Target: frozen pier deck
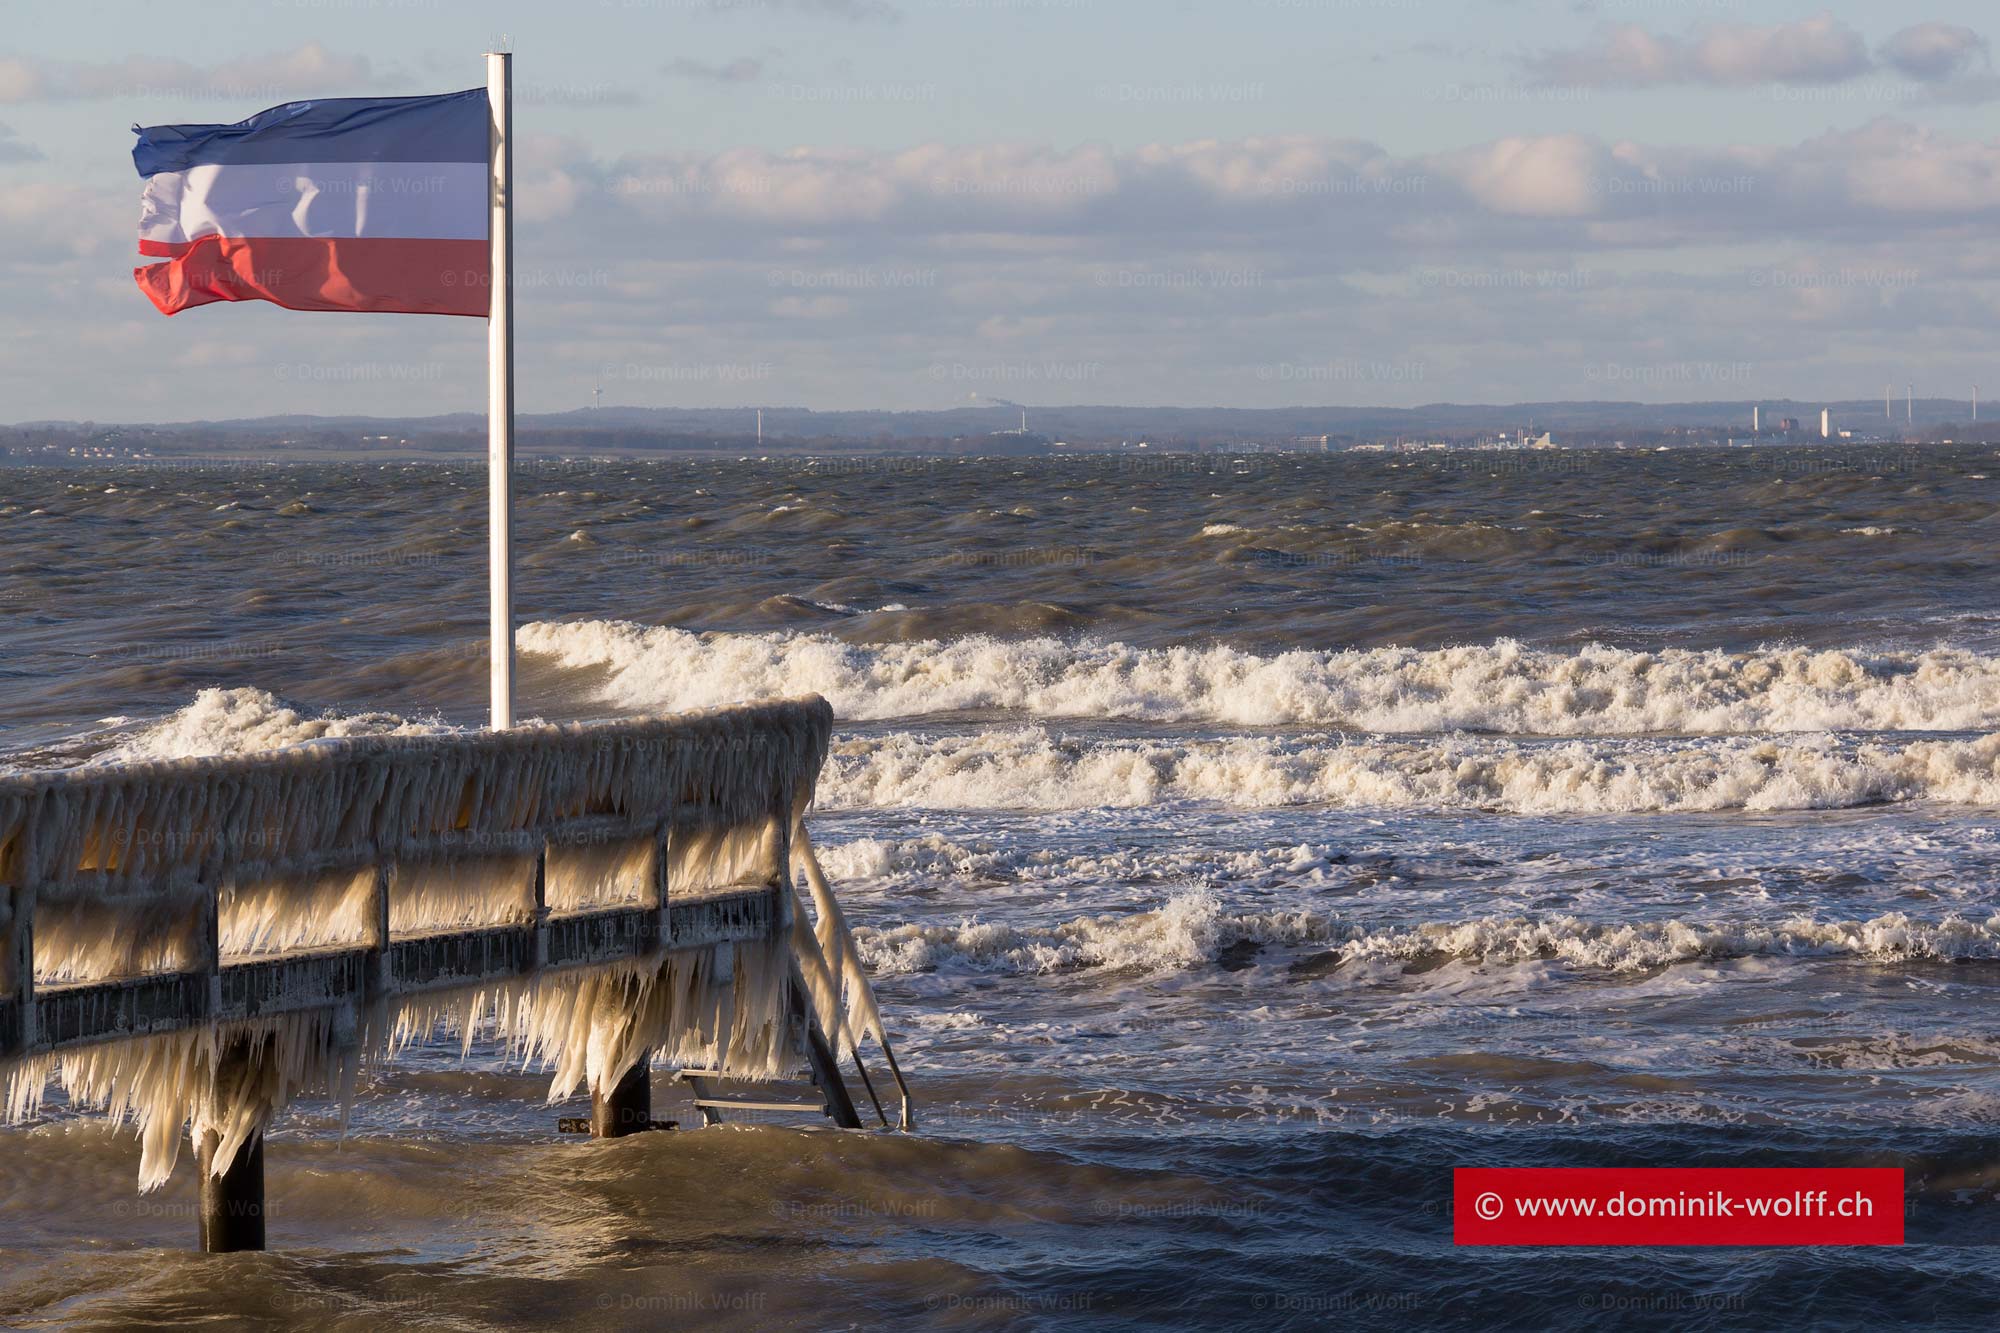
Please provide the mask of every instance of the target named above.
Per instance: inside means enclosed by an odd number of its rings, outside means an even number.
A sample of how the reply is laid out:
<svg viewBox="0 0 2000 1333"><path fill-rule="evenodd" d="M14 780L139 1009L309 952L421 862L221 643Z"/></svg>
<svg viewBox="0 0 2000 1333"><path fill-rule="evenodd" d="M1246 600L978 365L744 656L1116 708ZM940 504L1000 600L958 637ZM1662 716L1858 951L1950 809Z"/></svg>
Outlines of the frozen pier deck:
<svg viewBox="0 0 2000 1333"><path fill-rule="evenodd" d="M444 1025L469 1033L487 1021L517 1051L555 1066L554 1098L588 1085L596 1133L650 1128L650 1057L699 1071L704 1114L733 1103L706 1090L714 1080L774 1081L803 1065L828 1116L858 1127L838 1062L873 1038L895 1069L863 969L804 831L803 816L829 744L831 709L815 698L639 722L328 742L250 757L102 767L0 779L0 1059L12 1118L30 1116L56 1076L74 1101L110 1107L140 1124L143 1187L170 1174L185 1125L198 1146L204 1196L203 1241L212 1250L262 1247L262 1133L295 1092L343 1093L361 1059L378 1059Z"/></svg>

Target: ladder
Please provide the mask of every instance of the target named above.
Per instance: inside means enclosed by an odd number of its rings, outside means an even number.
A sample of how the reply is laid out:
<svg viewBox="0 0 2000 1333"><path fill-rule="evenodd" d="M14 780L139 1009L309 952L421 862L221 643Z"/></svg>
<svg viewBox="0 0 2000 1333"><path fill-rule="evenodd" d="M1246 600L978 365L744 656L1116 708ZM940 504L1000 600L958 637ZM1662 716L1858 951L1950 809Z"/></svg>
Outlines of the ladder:
<svg viewBox="0 0 2000 1333"><path fill-rule="evenodd" d="M689 1087L705 1125L722 1124L724 1112L819 1112L842 1128L859 1129L862 1124L839 1070L838 1061L805 1003L803 990L795 978L789 987L794 1018L798 1023L800 1053L804 1058L804 1070L773 1078L749 1078L715 1069L681 1069L679 1079Z"/></svg>

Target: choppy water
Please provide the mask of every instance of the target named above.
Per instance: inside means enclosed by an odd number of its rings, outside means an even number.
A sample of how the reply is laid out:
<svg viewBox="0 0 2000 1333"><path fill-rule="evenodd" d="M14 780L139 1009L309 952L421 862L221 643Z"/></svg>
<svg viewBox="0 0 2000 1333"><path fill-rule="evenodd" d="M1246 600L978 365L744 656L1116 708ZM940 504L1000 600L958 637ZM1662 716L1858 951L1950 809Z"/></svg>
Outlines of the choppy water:
<svg viewBox="0 0 2000 1333"><path fill-rule="evenodd" d="M2000 1180L2000 612L1993 576L2000 455L1952 449L1599 455L910 462L587 463L525 467L519 500L524 713L572 719L818 690L843 717L815 821L928 1113L918 1141L765 1128L558 1143L535 1076L438 1048L367 1079L345 1144L325 1106L286 1119L271 1150L272 1255L190 1255L192 1180L136 1198L130 1137L60 1118L0 1140L0 1323L246 1315L347 1326L489 1326L1182 1327L1733 1325L1991 1325ZM0 471L0 763L29 766L254 749L325 735L477 723L484 689L484 475L469 468L334 466L209 470ZM1449 1242L1452 1165L1905 1165L1912 1245L1900 1251L1455 1251Z"/></svg>

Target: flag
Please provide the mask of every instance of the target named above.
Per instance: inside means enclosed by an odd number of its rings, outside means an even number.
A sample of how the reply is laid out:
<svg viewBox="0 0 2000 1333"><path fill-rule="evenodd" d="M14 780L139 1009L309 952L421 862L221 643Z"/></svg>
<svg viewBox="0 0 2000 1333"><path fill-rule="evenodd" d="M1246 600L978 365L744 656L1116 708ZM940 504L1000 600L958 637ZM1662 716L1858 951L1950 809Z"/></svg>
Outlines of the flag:
<svg viewBox="0 0 2000 1333"><path fill-rule="evenodd" d="M491 116L487 89L420 97L319 99L282 104L236 124L137 127L133 158L144 184L138 250L169 261L134 269L136 282L164 315L219 301L266 300L291 309L489 315L489 189Z"/></svg>

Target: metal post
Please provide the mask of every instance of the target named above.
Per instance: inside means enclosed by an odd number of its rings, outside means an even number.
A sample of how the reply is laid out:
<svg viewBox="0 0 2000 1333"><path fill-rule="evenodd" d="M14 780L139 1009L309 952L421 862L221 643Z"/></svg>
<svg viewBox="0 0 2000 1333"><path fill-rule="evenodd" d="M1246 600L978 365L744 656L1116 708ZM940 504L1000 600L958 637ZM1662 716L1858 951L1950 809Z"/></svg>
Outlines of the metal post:
<svg viewBox="0 0 2000 1333"><path fill-rule="evenodd" d="M511 469L514 449L513 334L511 167L511 53L489 52L486 56L491 117L489 375L489 607L491 725L496 731L513 726L513 609L511 585Z"/></svg>
<svg viewBox="0 0 2000 1333"><path fill-rule="evenodd" d="M799 966L793 959L788 986L788 1001L793 1019L803 1037L803 1050L814 1079L825 1099L825 1113L840 1128L860 1129L861 1123L839 1069L838 1062L812 1011Z"/></svg>
<svg viewBox="0 0 2000 1333"><path fill-rule="evenodd" d="M391 910L392 872L387 864L375 867L370 895L367 947L369 951L366 965L363 1001L371 1007L385 999L390 985L389 964L392 935L390 926Z"/></svg>
<svg viewBox="0 0 2000 1333"><path fill-rule="evenodd" d="M220 1140L220 1131L209 1127L200 1133L197 1152L200 1187L200 1239L204 1252L261 1251L266 1247L264 1157L264 1123L260 1123L252 1137L240 1148L227 1170L217 1176L212 1168ZM253 1076L252 1064L268 1053L255 1042L237 1038L222 1050L213 1073L211 1094L218 1102L229 1092L248 1084Z"/></svg>
<svg viewBox="0 0 2000 1333"><path fill-rule="evenodd" d="M11 1017L0 1033L0 1053L9 1054L25 1053L36 1044L37 1006L34 983L33 918L37 893L32 885L22 885L10 891L11 928L6 937L6 954L0 957L0 976L6 980L6 990L0 996L10 1003Z"/></svg>
<svg viewBox="0 0 2000 1333"><path fill-rule="evenodd" d="M200 1186L200 1234L202 1250L211 1253L264 1250L266 1246L264 1171L264 1136L261 1130L239 1150L229 1168L218 1177L210 1169L221 1135L211 1128L202 1134L198 1155Z"/></svg>
<svg viewBox="0 0 2000 1333"><path fill-rule="evenodd" d="M598 1138L616 1138L652 1129L650 1062L650 1052L642 1054L631 1070L609 1091L593 1090L591 1100L591 1136Z"/></svg>

